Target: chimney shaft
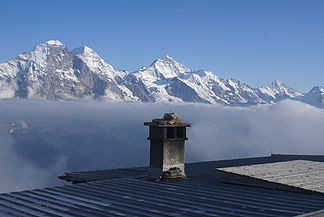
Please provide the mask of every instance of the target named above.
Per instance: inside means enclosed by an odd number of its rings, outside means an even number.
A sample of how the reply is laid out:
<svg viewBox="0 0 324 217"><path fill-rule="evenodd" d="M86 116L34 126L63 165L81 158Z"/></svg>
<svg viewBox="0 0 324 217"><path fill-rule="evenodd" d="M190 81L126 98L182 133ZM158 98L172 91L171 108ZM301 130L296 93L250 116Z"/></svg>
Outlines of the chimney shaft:
<svg viewBox="0 0 324 217"><path fill-rule="evenodd" d="M150 163L149 172L150 178L155 179L170 179L181 178L186 177L184 170L184 150L185 140L187 140L186 133L186 127L190 127L192 124L185 123L174 113L165 113L163 119L153 119L152 122L145 122L144 125L149 126L149 135L148 140L150 140Z"/></svg>

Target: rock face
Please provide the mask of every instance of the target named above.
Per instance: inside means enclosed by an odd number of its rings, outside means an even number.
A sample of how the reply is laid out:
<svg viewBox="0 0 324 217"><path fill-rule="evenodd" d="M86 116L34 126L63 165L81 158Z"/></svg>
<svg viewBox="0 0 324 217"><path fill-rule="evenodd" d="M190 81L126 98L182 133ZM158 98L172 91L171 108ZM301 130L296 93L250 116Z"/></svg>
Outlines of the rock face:
<svg viewBox="0 0 324 217"><path fill-rule="evenodd" d="M169 56L156 60L148 67L144 67L134 72L119 71L107 63L95 52L91 48L84 46L71 51L59 41L51 40L36 46L32 51L21 54L15 59L0 64L0 99L7 98L25 98L55 100L84 99L96 99L120 101L165 102L194 102L215 104L240 105L246 105L274 103L284 99L298 99L317 106L323 106L323 97L321 102L314 95L319 92L323 93L323 87L320 91L313 90L306 95L286 86L280 81L275 81L269 86L258 88L253 88L239 80L219 78L211 72L200 70L193 70L177 62Z"/></svg>
<svg viewBox="0 0 324 217"><path fill-rule="evenodd" d="M128 89L118 85L115 78L122 77L125 73L120 71L114 70L112 66L108 64L97 55L92 49L85 46L70 52L67 47L58 41L48 41L38 45L33 49L35 50L20 55L16 58L7 62L0 64L0 94L1 98L33 98L40 99L57 100L93 98L105 98L111 100L137 100Z"/></svg>

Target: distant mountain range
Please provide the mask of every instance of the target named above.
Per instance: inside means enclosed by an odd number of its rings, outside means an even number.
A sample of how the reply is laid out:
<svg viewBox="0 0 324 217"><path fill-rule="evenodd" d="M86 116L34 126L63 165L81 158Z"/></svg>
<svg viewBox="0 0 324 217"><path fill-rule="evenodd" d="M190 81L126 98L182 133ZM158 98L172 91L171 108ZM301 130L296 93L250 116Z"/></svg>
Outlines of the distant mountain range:
<svg viewBox="0 0 324 217"><path fill-rule="evenodd" d="M241 81L233 79L223 79L208 71L200 70L193 70L177 62L169 56L154 61L150 66L142 68L134 72L130 72L117 70L107 63L95 52L91 48L84 46L71 51L59 41L50 40L35 47L32 51L21 54L16 58L0 64L0 98L22 98L56 100L98 99L116 101L168 102L194 102L214 104L239 105L248 105L274 103L284 99L295 99L324 109L324 88L319 86L313 87L306 95L284 85L282 81L274 81L271 85L259 88L253 88Z"/></svg>

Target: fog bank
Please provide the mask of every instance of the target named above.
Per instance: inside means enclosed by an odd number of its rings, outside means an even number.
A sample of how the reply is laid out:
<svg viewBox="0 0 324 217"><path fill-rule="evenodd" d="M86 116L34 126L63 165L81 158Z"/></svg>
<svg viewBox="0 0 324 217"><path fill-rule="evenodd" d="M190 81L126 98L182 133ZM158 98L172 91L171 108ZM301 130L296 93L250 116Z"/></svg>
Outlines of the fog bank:
<svg viewBox="0 0 324 217"><path fill-rule="evenodd" d="M128 103L88 102L57 102L22 100L0 100L0 192L6 192L61 184L56 177L67 171L73 171L141 166L147 165L149 158L149 143L146 139L149 130L143 125L143 121L149 121L153 118L162 118L164 112L176 112L184 121L194 124L187 132L189 139L186 146L186 161L190 162L270 155L270 153L293 154L324 154L324 110L313 107L300 102L287 100L273 105L260 105L248 107L230 107L218 105L194 104Z"/></svg>

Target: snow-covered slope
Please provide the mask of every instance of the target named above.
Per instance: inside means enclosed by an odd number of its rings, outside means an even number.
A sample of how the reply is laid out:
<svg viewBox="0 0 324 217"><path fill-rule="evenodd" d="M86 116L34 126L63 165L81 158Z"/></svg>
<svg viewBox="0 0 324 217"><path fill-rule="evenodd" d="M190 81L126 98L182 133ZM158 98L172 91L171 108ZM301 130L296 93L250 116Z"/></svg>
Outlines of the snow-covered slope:
<svg viewBox="0 0 324 217"><path fill-rule="evenodd" d="M302 97L302 101L309 104L322 108L324 108L324 87L320 86L315 86L307 93Z"/></svg>
<svg viewBox="0 0 324 217"><path fill-rule="evenodd" d="M258 89L260 93L259 95L260 95L268 102L275 102L283 99L290 98L296 98L301 96L304 95L295 90L284 85L282 81L275 80L277 81L272 82L270 86L262 87Z"/></svg>
<svg viewBox="0 0 324 217"><path fill-rule="evenodd" d="M129 74L125 79L124 85L133 90L134 95L143 101L164 102L177 102L182 100L168 93L166 86L170 83L172 79L182 75L187 72L192 70L178 63L170 57L168 56L161 59L158 59L152 63L149 67L143 67L137 71Z"/></svg>
<svg viewBox="0 0 324 217"><path fill-rule="evenodd" d="M137 100L127 88L120 87L114 79L119 76L124 77L125 73L115 70L95 53L92 49L85 46L71 51L59 41L50 40L35 47L33 51L27 52L20 55L16 58L7 62L0 64L0 97L5 98L19 97L20 98L39 98L53 100L59 100L85 98L106 98L112 100Z"/></svg>
<svg viewBox="0 0 324 217"><path fill-rule="evenodd" d="M225 80L218 77L211 72L200 70L196 71L184 66L168 56L153 62L148 68L144 67L135 72L129 74L126 78L125 84L128 88L133 90L134 95L145 101L162 102L160 101L179 102L199 102L215 104L219 103L231 105L257 104L262 103L272 103L283 99L296 97L302 94L286 86L281 81L276 81L269 86L257 89L237 80L231 79Z"/></svg>
<svg viewBox="0 0 324 217"><path fill-rule="evenodd" d="M64 44L56 40L50 40L35 47L32 51L24 53L12 60L0 64L0 98L30 98L55 100L78 99L98 99L118 101L168 102L198 102L214 104L243 105L274 103L284 99L298 99L317 106L323 105L323 88L315 88L304 96L297 91L284 85L281 81L275 81L269 86L258 88L252 88L247 84L234 79L223 79L208 71L200 70L193 70L179 63L169 56L154 61L150 66L142 68L134 72L116 70L89 47L85 46L70 51Z"/></svg>

